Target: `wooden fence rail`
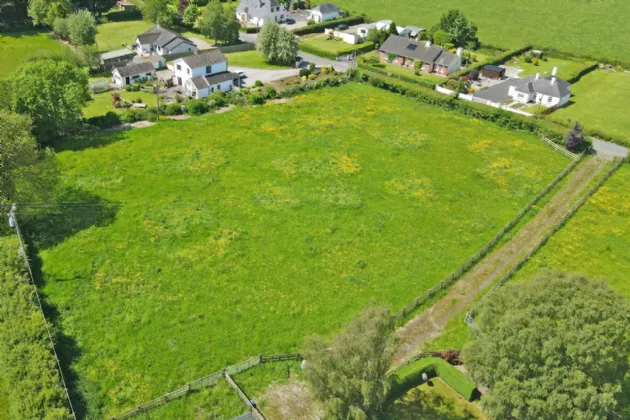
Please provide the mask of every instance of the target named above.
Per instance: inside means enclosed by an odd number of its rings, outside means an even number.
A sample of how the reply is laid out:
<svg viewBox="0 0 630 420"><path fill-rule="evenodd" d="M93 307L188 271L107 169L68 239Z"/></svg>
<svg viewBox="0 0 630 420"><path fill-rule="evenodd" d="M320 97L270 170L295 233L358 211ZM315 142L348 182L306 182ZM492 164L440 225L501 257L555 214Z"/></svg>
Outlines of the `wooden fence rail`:
<svg viewBox="0 0 630 420"><path fill-rule="evenodd" d="M558 152L572 159L578 159L579 155L573 153L569 151L565 148L555 143L543 135L538 136Z"/></svg>
<svg viewBox="0 0 630 420"><path fill-rule="evenodd" d="M401 320L412 311L423 304L441 291L447 288L460 278L476 264L487 255L490 251L503 237L507 233L518 223L531 208L555 186L571 172L579 163L582 159L584 155L580 154L540 192L497 234L473 256L461 266L441 281L440 283L414 299L407 305L392 316L393 321L397 322Z"/></svg>
<svg viewBox="0 0 630 420"><path fill-rule="evenodd" d="M216 385L222 378L227 378L251 368L260 364L293 360L298 361L302 359L300 353L294 353L290 354L282 354L265 356L263 355L251 358L237 364L228 366L220 371L215 372L203 377L188 383L183 387L140 405L120 414L111 417L110 420L124 420L145 412L153 408L186 395L192 391L197 391L203 388ZM260 420L265 419L262 416ZM250 400L247 400L248 405Z"/></svg>
<svg viewBox="0 0 630 420"><path fill-rule="evenodd" d="M226 372L224 372L224 376L226 380L231 387L236 390L236 391L239 396L249 408L251 412L257 420L266 420L265 418L258 408L253 404L249 398L245 393L236 383L230 375Z"/></svg>

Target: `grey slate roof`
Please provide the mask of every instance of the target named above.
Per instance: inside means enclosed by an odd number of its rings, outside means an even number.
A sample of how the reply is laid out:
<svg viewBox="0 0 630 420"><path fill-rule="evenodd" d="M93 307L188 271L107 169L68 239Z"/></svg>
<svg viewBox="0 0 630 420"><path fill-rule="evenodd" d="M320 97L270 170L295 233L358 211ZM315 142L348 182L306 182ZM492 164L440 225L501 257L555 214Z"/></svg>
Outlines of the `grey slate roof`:
<svg viewBox="0 0 630 420"><path fill-rule="evenodd" d="M444 53L444 50L440 47L432 45L427 48L424 42L418 42L407 38L394 35L390 35L380 48L379 50L387 53L391 53L413 59L420 60L426 63L432 63L436 61L440 55Z"/></svg>
<svg viewBox="0 0 630 420"><path fill-rule="evenodd" d="M277 0L241 0L237 8L237 13L243 13L250 14L256 17L256 12L264 11L269 10L270 7L276 7L281 5Z"/></svg>
<svg viewBox="0 0 630 420"><path fill-rule="evenodd" d="M124 49L120 49L112 51L111 51L101 54L101 61L118 58L130 56L131 57L136 55L136 53L127 48L122 48Z"/></svg>
<svg viewBox="0 0 630 420"><path fill-rule="evenodd" d="M229 72L224 72L209 76L200 76L192 77L190 80L197 89L202 89L207 88L220 83L238 78L237 74Z"/></svg>
<svg viewBox="0 0 630 420"><path fill-rule="evenodd" d="M551 83L554 76L549 76L541 77L536 81L535 76L531 76L522 80L526 81L532 84L533 88L536 93L541 93L549 96L558 97L563 97L571 94L570 88L571 84L564 80L556 77L555 83Z"/></svg>
<svg viewBox="0 0 630 420"><path fill-rule="evenodd" d="M338 7L331 3L325 3L312 8L312 11L318 11L322 13L322 14L333 13L337 13L341 10Z"/></svg>
<svg viewBox="0 0 630 420"><path fill-rule="evenodd" d="M119 67L114 67L118 72L121 77L126 77L135 75L140 74L149 73L153 73L154 69L153 65L149 62L137 64L129 63L128 65Z"/></svg>
<svg viewBox="0 0 630 420"><path fill-rule="evenodd" d="M145 32L137 36L137 38L141 44L154 44L159 46L164 47L170 43L178 39L189 43L193 45L195 44L189 39L175 32L168 29L164 28L159 25L154 26Z"/></svg>
<svg viewBox="0 0 630 420"><path fill-rule="evenodd" d="M223 53L217 48L197 54L184 57L181 58L189 67L194 68L209 66L218 63L223 62L228 60Z"/></svg>
<svg viewBox="0 0 630 420"><path fill-rule="evenodd" d="M520 91L527 92L523 89L530 89L526 86L530 84L534 92L546 95L560 98L571 94L569 87L569 83L561 79L557 78L555 83L551 84L552 76L542 77L535 81L535 76L531 76L523 79L515 78L508 79L501 83L475 94L475 97L488 100L495 102L502 102L511 99L508 93L510 87L513 86Z"/></svg>
<svg viewBox="0 0 630 420"><path fill-rule="evenodd" d="M435 62L435 64L442 65L449 65L454 62L452 61L458 59L458 55L445 51L443 51L439 56Z"/></svg>

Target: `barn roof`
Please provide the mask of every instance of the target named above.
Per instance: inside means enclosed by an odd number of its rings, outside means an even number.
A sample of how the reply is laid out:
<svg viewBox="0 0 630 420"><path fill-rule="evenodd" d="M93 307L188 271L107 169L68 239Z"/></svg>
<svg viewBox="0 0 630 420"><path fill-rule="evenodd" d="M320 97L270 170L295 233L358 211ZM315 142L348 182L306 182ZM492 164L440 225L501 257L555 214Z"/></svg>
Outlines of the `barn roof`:
<svg viewBox="0 0 630 420"><path fill-rule="evenodd" d="M129 63L128 65L119 67L114 67L114 70L118 72L121 77L125 77L145 73L153 73L154 69L153 65L149 62L143 62L145 63L135 64Z"/></svg>

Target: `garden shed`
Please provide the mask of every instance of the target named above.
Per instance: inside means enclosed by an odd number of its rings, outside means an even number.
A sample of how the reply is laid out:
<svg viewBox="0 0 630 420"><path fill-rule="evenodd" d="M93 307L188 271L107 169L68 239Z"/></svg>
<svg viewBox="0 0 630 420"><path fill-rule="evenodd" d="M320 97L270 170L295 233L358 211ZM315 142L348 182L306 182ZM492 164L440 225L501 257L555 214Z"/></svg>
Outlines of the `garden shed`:
<svg viewBox="0 0 630 420"><path fill-rule="evenodd" d="M482 70L482 77L492 79L502 80L505 76L505 68L503 67L492 65L485 65Z"/></svg>

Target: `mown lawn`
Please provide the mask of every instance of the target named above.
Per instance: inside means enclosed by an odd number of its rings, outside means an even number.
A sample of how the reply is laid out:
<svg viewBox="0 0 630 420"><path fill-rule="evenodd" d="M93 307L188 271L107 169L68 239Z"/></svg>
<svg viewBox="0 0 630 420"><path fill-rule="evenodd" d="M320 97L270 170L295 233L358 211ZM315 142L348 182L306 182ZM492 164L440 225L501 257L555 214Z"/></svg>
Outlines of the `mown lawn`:
<svg viewBox="0 0 630 420"><path fill-rule="evenodd" d="M276 69L288 69L288 66L277 65L268 63L265 57L255 50L250 51L238 52L225 54L228 59L228 70L230 66L250 68L267 69L273 70Z"/></svg>
<svg viewBox="0 0 630 420"><path fill-rule="evenodd" d="M393 74L404 76L406 77L422 79L434 81L436 84L440 84L444 82L447 78L434 74L421 73L417 76L414 71L410 69L393 64L382 62L381 63L384 67L381 68ZM365 55L368 56L379 57L378 52L371 52Z"/></svg>
<svg viewBox="0 0 630 420"><path fill-rule="evenodd" d="M29 232L41 259L45 301L59 312L55 323L68 338L60 347L78 378L75 386L94 415L107 417L251 355L298 350L306 334L335 332L372 301L397 309L432 286L475 253L568 163L534 136L502 130L494 125L428 106L364 85L353 85L310 93L292 103L237 110L123 132L98 134L98 138L70 139L58 148L63 187L60 197L65 201L80 199L94 204L31 222ZM121 203L115 210L100 211L104 201Z"/></svg>
<svg viewBox="0 0 630 420"><path fill-rule="evenodd" d="M440 378L437 377L430 380L431 384L426 383L410 390L404 395L389 406L385 412L384 418L388 420L411 419L436 420L488 420L479 406L473 403L466 401L451 388Z"/></svg>
<svg viewBox="0 0 630 420"><path fill-rule="evenodd" d="M0 78L6 77L16 70L23 61L29 57L41 55L52 52L57 52L61 50L61 44L47 33L31 31L31 32L12 33L0 34L0 55L2 58L2 65L0 65Z"/></svg>
<svg viewBox="0 0 630 420"><path fill-rule="evenodd" d="M508 60L505 65L517 67L523 70L523 71L519 73L519 77L523 78L534 75L539 72L541 76L551 75L554 67L558 68L557 76L566 80L576 76L585 68L590 66L595 63L586 61L582 62L571 60L567 60L550 57L545 61L540 59L538 66L525 62L521 56L515 59Z"/></svg>
<svg viewBox="0 0 630 420"><path fill-rule="evenodd" d="M143 92L129 92L122 90L112 90L110 91L92 95L92 99L83 110L83 114L87 118L96 116L105 115L108 111L119 112L122 110L112 107L112 93L117 92L123 100L130 102L140 100L149 106L157 106L157 99L155 94Z"/></svg>
<svg viewBox="0 0 630 420"><path fill-rule="evenodd" d="M543 0L514 0L489 3L479 0L444 0L437 3L431 0L404 1L400 0L340 0L334 4L343 9L348 9L353 15L364 13L373 19L392 19L399 25L414 25L426 28L430 28L438 22L442 14L453 8L459 9L478 26L480 40L485 43L511 49L530 44L540 47L554 47L562 51L591 54L597 57L609 57L630 62L630 31L619 30L627 26L627 19L630 14L630 3L626 0L609 0L604 3L588 1ZM317 0L312 3L326 3L326 0Z"/></svg>
<svg viewBox="0 0 630 420"><path fill-rule="evenodd" d="M98 25L98 32L96 37L96 41L99 51L105 52L123 48L123 45L131 45L135 43L136 36L144 32L153 26L151 23L141 20L132 20L130 21L110 22Z"/></svg>
<svg viewBox="0 0 630 420"><path fill-rule="evenodd" d="M595 130L623 139L630 142L630 114L628 110L628 99L630 95L630 73L602 71L598 70L590 73L581 78L579 82L570 87L573 95L568 106L555 111L551 116L552 120L578 121L588 129Z"/></svg>
<svg viewBox="0 0 630 420"><path fill-rule="evenodd" d="M327 39L327 35L319 35L317 36L313 36L300 39L300 43L306 44L318 49L334 53L338 53L340 51L347 50L353 46L347 43L342 40L338 39Z"/></svg>

